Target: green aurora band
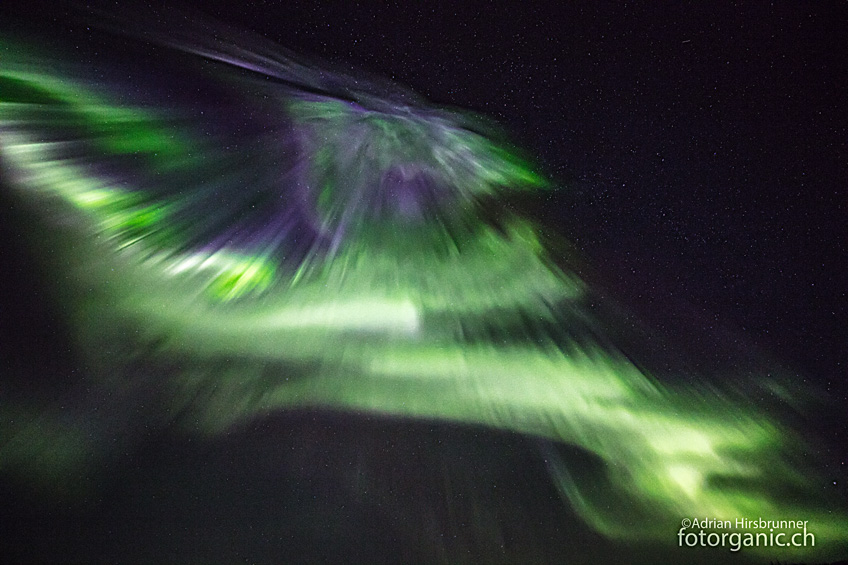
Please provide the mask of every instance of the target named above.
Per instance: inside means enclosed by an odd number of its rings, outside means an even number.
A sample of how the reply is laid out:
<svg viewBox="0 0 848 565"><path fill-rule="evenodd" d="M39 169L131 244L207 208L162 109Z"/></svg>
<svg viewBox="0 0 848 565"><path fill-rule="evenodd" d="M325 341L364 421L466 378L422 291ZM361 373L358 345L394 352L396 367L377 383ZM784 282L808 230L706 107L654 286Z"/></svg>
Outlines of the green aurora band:
<svg viewBox="0 0 848 565"><path fill-rule="evenodd" d="M237 93L275 121L235 148L226 143L226 134L204 131L185 110L131 102L115 85L82 80L90 74L6 43L0 45L0 153L14 204L38 216L43 225L34 245L57 278L55 285L90 371L90 386L125 397L151 381L131 382L141 366L167 391L154 418L192 433L212 435L276 411L315 408L485 426L582 448L607 464L603 490L574 477L553 449L546 453L552 477L562 494L589 525L610 538L654 539L672 545L680 517L809 519L819 547L846 542L846 516L819 503L780 494L810 491L811 471L803 464L804 442L799 435L740 397L695 384L664 384L603 338L606 325L590 306L594 291L574 272L554 262L536 225L497 205L509 192L551 190L550 185L476 117L414 103L381 101L373 94L321 87L310 68L282 55L273 60L218 46L184 49L215 61L227 96ZM87 464L92 448L83 430L61 424L61 409L5 399L0 410L0 469L50 485L74 466ZM285 75L286 85L254 86L250 76L271 69ZM790 548L794 557L814 548Z"/></svg>

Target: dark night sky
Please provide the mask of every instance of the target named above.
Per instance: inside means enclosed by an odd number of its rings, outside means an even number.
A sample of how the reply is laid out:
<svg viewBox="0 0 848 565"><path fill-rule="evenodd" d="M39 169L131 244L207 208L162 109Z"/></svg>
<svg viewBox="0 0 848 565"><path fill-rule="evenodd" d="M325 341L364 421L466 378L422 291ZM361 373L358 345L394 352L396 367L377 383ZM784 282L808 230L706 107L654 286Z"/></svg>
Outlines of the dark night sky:
<svg viewBox="0 0 848 565"><path fill-rule="evenodd" d="M845 396L846 308L846 213L848 209L848 119L844 100L848 51L844 35L847 12L836 3L777 2L641 4L607 3L492 5L481 2L414 8L401 4L279 6L276 2L247 2L234 9L229 2L207 2L203 10L210 15L256 31L292 49L382 74L409 86L435 102L471 109L499 120L564 188L538 207L549 226L573 239L607 277L608 284L667 325L657 307L672 301L684 303L695 325L728 327Z"/></svg>
<svg viewBox="0 0 848 565"><path fill-rule="evenodd" d="M843 32L847 19L836 3L680 3L660 8L653 4L585 3L560 7L549 3L507 6L465 1L460 6L412 7L401 4L333 5L263 2L205 2L204 13L256 31L294 50L376 72L409 86L435 102L474 110L500 121L564 188L541 207L549 225L572 238L622 290L637 288L647 307L670 298L686 301L742 331L769 350L778 350L808 371L839 381L845 376L846 238L844 219L848 206L848 125L844 99L848 50Z"/></svg>
<svg viewBox="0 0 848 565"><path fill-rule="evenodd" d="M482 2L441 2L439 7L410 7L405 4L336 2L203 1L204 14L259 33L291 50L383 75L414 89L435 103L474 110L500 122L562 188L527 205L548 229L572 240L594 266L604 284L661 329L673 334L682 323L692 332L724 332L763 351L829 392L839 409L827 428L834 438L848 437L848 363L848 275L848 114L845 95L848 82L848 11L841 2L626 3L612 2L490 4ZM89 33L71 20L66 4L1 0L0 17L31 27L60 31L72 41ZM163 2L141 3L162 14Z"/></svg>
<svg viewBox="0 0 848 565"><path fill-rule="evenodd" d="M845 396L846 295L848 124L844 99L848 50L843 31L848 20L839 3L784 2L680 3L670 5L605 3L492 5L478 2L413 7L390 3L208 2L202 3L202 13L237 27L253 30L294 51L390 77L440 104L473 110L499 121L563 188L537 202L536 211L549 228L572 239L606 277L606 283L650 316L665 302L680 302L703 327L729 327L815 379L829 382ZM89 32L72 20L64 3L14 2L4 8L28 25L42 26L85 42ZM143 10L168 15L160 2L142 2Z"/></svg>

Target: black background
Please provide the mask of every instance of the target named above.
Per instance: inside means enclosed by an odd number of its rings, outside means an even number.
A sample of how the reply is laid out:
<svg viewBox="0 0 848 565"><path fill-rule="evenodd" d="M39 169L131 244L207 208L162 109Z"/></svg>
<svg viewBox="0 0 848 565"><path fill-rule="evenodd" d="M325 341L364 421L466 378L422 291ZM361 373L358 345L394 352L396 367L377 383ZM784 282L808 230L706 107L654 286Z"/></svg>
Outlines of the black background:
<svg viewBox="0 0 848 565"><path fill-rule="evenodd" d="M649 320L672 333L682 323L691 331L728 332L794 370L799 378L825 391L837 403L823 430L837 446L846 444L846 348L848 344L846 287L848 147L846 10L841 2L627 3L503 3L464 2L409 6L404 3L208 2L197 10L233 25L253 30L290 49L386 76L416 90L435 103L467 108L498 120L562 188L530 205L544 226L571 239L601 274L605 284ZM84 42L91 31L76 23L67 4L5 1L0 11L5 26L45 30ZM140 3L169 24L165 2ZM844 480L848 453L834 453L842 469L831 469L834 480ZM30 308L25 302L6 306L6 322Z"/></svg>

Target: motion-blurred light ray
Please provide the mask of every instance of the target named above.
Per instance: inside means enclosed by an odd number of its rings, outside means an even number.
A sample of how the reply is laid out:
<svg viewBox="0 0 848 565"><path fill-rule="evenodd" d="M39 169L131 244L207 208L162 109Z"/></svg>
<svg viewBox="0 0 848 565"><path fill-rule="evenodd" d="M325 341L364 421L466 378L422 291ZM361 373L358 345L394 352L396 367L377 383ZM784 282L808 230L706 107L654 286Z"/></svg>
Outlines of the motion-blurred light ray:
<svg viewBox="0 0 848 565"><path fill-rule="evenodd" d="M155 383L161 406L133 417L178 424L195 433L210 434L278 410L314 407L487 426L537 437L557 488L589 524L610 537L653 537L672 544L680 517L809 519L823 542L844 540L847 524L843 515L781 498L781 489L805 492L810 477L793 463L804 444L790 429L747 404L693 385L668 388L603 339L606 323L591 310L592 290L577 274L554 265L533 222L503 211L491 216L492 203L510 191L547 189L545 180L470 115L434 108L402 88L381 99L379 87L305 65L286 55L186 37L170 46L224 63L196 80L221 81L228 96L243 99L245 107L275 114L254 119L250 135L226 126L209 128L187 108L128 105L122 83L87 80L77 70L4 42L0 70L0 154L16 205L37 211L45 226L38 238L44 262L54 272L80 347L91 367L87 385L122 400ZM3 401L0 469L48 482L89 458L91 423L68 421L58 405L51 410ZM606 463L604 478L572 475L556 444L577 445ZM115 401L107 426L116 427L124 401ZM282 79L269 85L256 74Z"/></svg>

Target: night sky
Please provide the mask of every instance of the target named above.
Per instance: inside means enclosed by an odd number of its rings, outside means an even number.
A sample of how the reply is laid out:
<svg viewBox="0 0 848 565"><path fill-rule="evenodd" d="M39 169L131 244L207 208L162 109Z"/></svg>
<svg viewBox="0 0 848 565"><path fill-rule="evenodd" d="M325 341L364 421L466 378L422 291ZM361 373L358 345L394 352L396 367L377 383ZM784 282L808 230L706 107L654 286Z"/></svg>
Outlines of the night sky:
<svg viewBox="0 0 848 565"><path fill-rule="evenodd" d="M706 365L727 363L748 351L782 366L826 397L828 409L808 417L804 425L821 437L831 463L825 474L840 486L848 483L848 436L848 328L848 229L848 112L845 100L848 72L847 11L838 2L630 3L446 3L414 7L400 3L226 2L214 0L195 10L239 28L251 30L293 51L393 79L437 104L472 110L497 121L560 189L510 204L537 219L546 233L572 241L588 265L584 274L664 334L687 345ZM282 546L290 561L373 562L495 561L494 540L463 534L475 504L493 506L514 531L510 539L529 562L564 562L571 550L580 562L651 561L655 548L605 542L578 521L556 523L557 496L539 463L516 468L536 456L533 447L511 435L445 426L320 414L276 417L207 445L159 436L117 463L103 499L82 509L42 505L4 482L2 497L22 509L3 518L5 552L19 560L126 560L275 561ZM12 245L4 257L3 335L23 351L15 362L37 357L60 323L25 285L38 279L22 248ZM64 3L3 1L0 28L59 37L119 59L122 43L85 27ZM382 468L399 511L391 520L347 501L353 510L329 511L345 495L334 492L334 461L348 459L351 443ZM303 501L294 487L279 493L254 486L273 482L278 452L312 442L322 449L302 449L286 480L327 492L327 501ZM256 519L288 506L300 506L303 523L337 521L319 535L305 525L283 545L263 544L278 523ZM456 509L436 503L421 514L407 510L423 499L445 498L444 485L469 494ZM493 503L474 486L475 476L504 486L507 493ZM137 4L166 26L173 25L162 1ZM428 535L460 539L444 546L420 541ZM235 542L220 543L221 523L230 523ZM173 502L161 508L148 502L154 490ZM37 328L18 332L16 320L32 316ZM712 557L689 552L674 558L709 561ZM165 540L163 552L151 551L151 540ZM4 222L3 236L12 238L15 224ZM184 508L188 527L170 511ZM74 363L59 358L39 363ZM57 542L44 541L61 529Z"/></svg>
<svg viewBox="0 0 848 565"><path fill-rule="evenodd" d="M228 2L206 2L202 12L239 27L253 30L293 50L382 75L414 89L435 103L473 110L503 123L515 141L539 159L544 171L558 181L562 189L537 207L551 229L568 236L609 277L617 292L629 293L649 311L669 301L682 301L704 315L693 323L741 329L744 336L817 379L824 379L844 392L845 288L848 122L843 100L847 49L841 31L847 19L837 3L736 3L723 6L687 3L664 7L594 3L564 8L531 4L522 7L463 2L461 6L411 7L389 3L372 6L247 2L234 9Z"/></svg>

